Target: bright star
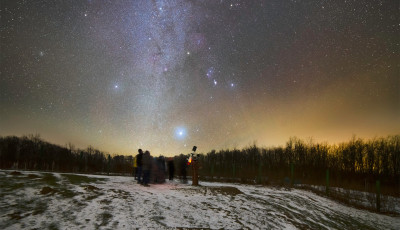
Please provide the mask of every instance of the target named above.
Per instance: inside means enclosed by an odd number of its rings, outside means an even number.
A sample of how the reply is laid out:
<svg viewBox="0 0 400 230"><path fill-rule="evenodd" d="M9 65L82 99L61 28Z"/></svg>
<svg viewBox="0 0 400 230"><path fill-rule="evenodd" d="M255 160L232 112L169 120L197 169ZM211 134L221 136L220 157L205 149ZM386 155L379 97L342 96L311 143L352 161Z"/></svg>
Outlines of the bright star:
<svg viewBox="0 0 400 230"><path fill-rule="evenodd" d="M186 128L181 126L182 127L179 127L175 128L175 138L178 140L183 140L185 139L187 135Z"/></svg>

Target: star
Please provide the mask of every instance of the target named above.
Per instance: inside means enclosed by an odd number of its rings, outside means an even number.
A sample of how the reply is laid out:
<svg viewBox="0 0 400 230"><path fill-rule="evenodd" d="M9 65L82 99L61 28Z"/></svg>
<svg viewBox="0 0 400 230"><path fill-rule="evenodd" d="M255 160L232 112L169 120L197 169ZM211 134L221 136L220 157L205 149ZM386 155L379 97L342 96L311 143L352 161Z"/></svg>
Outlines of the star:
<svg viewBox="0 0 400 230"><path fill-rule="evenodd" d="M180 127L176 127L175 130L175 139L180 140L184 140L186 138L187 134L186 128L182 126L178 126Z"/></svg>
<svg viewBox="0 0 400 230"><path fill-rule="evenodd" d="M214 68L212 67L210 67L207 71L206 75L209 79L210 78L212 77L214 72Z"/></svg>

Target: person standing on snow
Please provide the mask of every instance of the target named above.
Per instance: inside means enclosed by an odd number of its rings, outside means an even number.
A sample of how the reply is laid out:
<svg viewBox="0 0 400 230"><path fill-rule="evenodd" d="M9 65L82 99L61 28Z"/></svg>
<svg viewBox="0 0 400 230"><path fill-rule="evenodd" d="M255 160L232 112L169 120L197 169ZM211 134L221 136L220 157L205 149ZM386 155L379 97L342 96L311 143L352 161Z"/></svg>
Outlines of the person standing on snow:
<svg viewBox="0 0 400 230"><path fill-rule="evenodd" d="M143 182L143 172L142 174L143 168L142 169L143 163L143 153L142 149L138 149L138 153L136 157L137 170L136 171L136 176L139 184L142 184Z"/></svg>
<svg viewBox="0 0 400 230"><path fill-rule="evenodd" d="M152 167L152 163L153 159L150 154L150 152L146 150L144 154L143 155L143 185L147 187L150 180L150 174Z"/></svg>
<svg viewBox="0 0 400 230"><path fill-rule="evenodd" d="M187 182L187 171L188 161L186 157L182 154L179 156L181 156L180 167L181 165L181 170L182 182L186 184Z"/></svg>
<svg viewBox="0 0 400 230"><path fill-rule="evenodd" d="M169 175L169 181L172 181L174 177L175 168L174 165L174 157L173 159L172 157L168 159L168 163L167 163Z"/></svg>

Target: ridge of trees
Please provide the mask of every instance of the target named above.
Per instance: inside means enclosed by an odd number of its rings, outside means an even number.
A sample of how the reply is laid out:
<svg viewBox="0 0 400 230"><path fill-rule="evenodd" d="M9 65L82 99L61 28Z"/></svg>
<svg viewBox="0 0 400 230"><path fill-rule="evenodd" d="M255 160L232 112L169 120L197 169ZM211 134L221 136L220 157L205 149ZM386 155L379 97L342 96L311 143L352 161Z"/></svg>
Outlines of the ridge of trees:
<svg viewBox="0 0 400 230"><path fill-rule="evenodd" d="M279 181L283 183L302 183L318 185L326 185L327 170L330 178L330 186L355 189L374 192L376 180L380 180L384 193L400 196L400 135L390 136L365 140L354 137L349 141L334 145L325 143L313 143L312 139L308 142L294 137L289 139L284 147L260 148L254 145L242 149L224 150L217 151L213 150L205 155L201 155L199 160L201 167L199 174L206 178L236 181L247 183L271 183ZM287 182L282 182L284 177Z"/></svg>
<svg viewBox="0 0 400 230"><path fill-rule="evenodd" d="M133 156L110 154L101 151L90 146L85 149L77 149L73 144L69 143L64 147L49 143L41 139L39 135L28 135L20 138L15 136L0 137L0 168L7 169L11 168L15 169L32 170L58 171L63 172L96 173L106 172L123 173L132 172L133 162Z"/></svg>
<svg viewBox="0 0 400 230"><path fill-rule="evenodd" d="M359 138L353 137L350 141L341 143L337 145L330 145L326 143L313 143L313 141L306 143L305 141L295 137L291 137L284 147L260 148L255 145L250 146L241 150L236 149L230 150L221 150L217 152L213 150L200 158L204 169L210 171L213 166L215 175L224 176L228 176L234 171L238 172L243 170L243 174L250 174L256 177L258 174L260 166L263 170L267 171L271 170L277 172L283 169L289 169L292 163L298 171L307 172L320 171L324 173L326 169L354 174L365 174L387 176L400 176L400 135L396 135L383 138L377 138L365 141Z"/></svg>

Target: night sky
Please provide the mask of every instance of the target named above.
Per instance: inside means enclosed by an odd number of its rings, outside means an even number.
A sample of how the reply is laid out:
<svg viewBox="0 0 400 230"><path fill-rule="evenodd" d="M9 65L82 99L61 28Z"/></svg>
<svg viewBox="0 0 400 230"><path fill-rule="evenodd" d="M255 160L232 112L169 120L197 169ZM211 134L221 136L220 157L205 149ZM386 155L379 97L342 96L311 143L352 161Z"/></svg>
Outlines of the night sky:
<svg viewBox="0 0 400 230"><path fill-rule="evenodd" d="M38 134L45 140L65 146L69 142L80 148L91 146L110 153L136 154L138 148L147 149L154 155L172 155L189 152L194 144L201 153L212 149L241 148L255 143L266 147L283 145L292 136L322 142L335 143L348 140L353 136L368 138L400 134L399 1L323 0L297 1L268 0L264 1L193 1L144 0L140 1L82 0L1 0L0 103L0 136Z"/></svg>

